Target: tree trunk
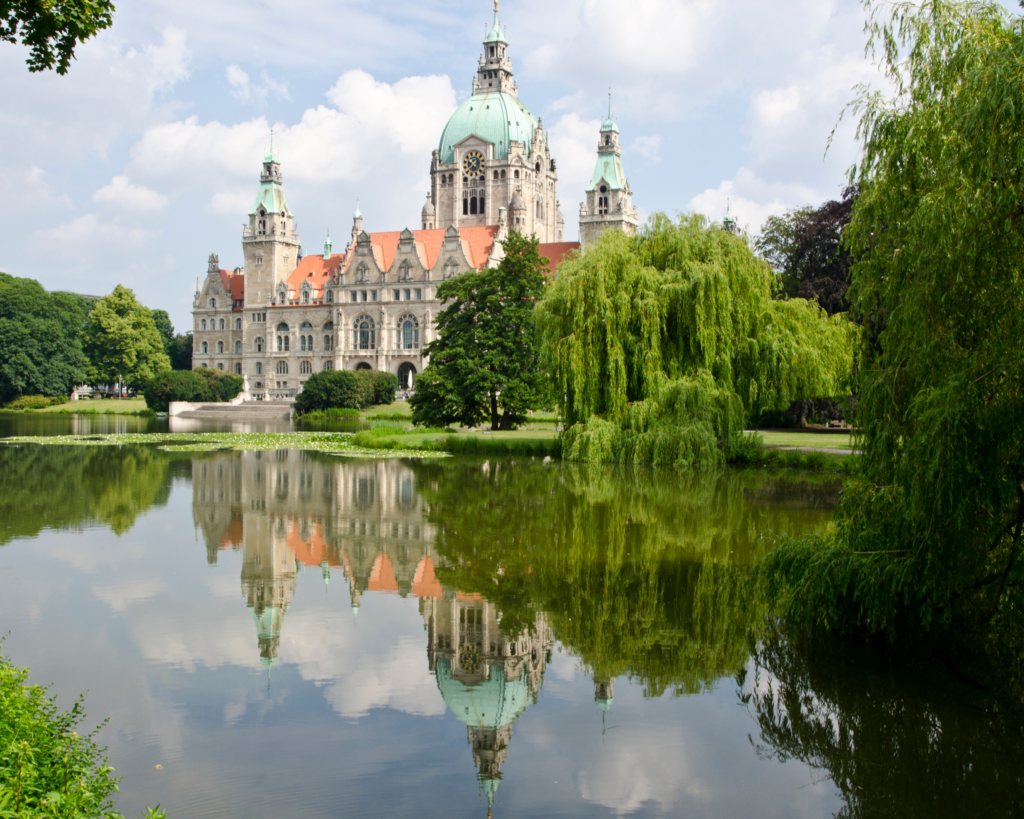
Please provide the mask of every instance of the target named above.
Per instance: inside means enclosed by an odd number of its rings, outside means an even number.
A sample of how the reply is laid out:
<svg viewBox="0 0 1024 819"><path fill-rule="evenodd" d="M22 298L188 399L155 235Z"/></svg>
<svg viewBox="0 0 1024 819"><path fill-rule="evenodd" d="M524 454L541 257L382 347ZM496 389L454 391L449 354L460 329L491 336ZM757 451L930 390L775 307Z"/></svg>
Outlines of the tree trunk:
<svg viewBox="0 0 1024 819"><path fill-rule="evenodd" d="M495 431L499 430L499 420L497 404L497 395L495 390L491 390L490 394L491 404L491 430Z"/></svg>

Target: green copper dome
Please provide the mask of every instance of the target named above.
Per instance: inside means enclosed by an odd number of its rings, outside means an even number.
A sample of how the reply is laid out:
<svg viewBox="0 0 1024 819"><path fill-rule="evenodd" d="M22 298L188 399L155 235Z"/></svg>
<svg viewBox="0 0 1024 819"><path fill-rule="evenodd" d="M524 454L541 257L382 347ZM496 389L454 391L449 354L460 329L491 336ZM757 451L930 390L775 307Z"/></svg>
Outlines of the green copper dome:
<svg viewBox="0 0 1024 819"><path fill-rule="evenodd" d="M525 144L528 156L538 122L518 98L510 94L493 91L483 91L473 96L461 105L452 115L442 133L439 148L440 163L454 163L454 147L468 136L474 135L494 145L493 158L498 159L507 158L510 142L520 142Z"/></svg>
<svg viewBox="0 0 1024 819"><path fill-rule="evenodd" d="M437 684L444 700L454 715L470 727L487 728L498 728L512 723L533 700L523 674L518 680L507 680L501 666L491 666L489 678L469 687L452 676L450 659L438 660L436 671Z"/></svg>
<svg viewBox="0 0 1024 819"><path fill-rule="evenodd" d="M610 132L614 132L618 134L619 130L616 123L609 117L602 125L600 129L600 133Z"/></svg>

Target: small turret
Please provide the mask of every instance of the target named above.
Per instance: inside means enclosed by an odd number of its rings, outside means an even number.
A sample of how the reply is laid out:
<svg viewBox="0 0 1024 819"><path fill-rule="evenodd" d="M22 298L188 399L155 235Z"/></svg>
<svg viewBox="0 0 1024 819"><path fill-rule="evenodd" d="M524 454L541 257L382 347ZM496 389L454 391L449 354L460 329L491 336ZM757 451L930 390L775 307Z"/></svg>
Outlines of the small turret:
<svg viewBox="0 0 1024 819"><path fill-rule="evenodd" d="M424 230L433 229L436 216L436 210L429 191L427 195L427 200L423 207L421 214L422 222L422 226Z"/></svg>
<svg viewBox="0 0 1024 819"><path fill-rule="evenodd" d="M328 230L327 236L325 241L324 248L323 258L327 260L331 257L332 253L332 244Z"/></svg>

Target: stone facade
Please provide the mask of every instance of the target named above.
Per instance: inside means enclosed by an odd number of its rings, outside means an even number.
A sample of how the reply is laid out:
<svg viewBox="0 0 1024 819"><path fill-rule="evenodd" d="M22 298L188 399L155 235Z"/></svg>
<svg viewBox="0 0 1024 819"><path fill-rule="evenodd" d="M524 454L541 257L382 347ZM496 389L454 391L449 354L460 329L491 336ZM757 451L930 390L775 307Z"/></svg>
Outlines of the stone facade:
<svg viewBox="0 0 1024 819"><path fill-rule="evenodd" d="M438 283L457 274L499 264L502 257L501 243L511 229L538 236L541 255L550 259L552 273L563 256L580 245L564 240L564 221L558 207L556 166L543 125L519 100L507 43L495 11L494 24L486 36L471 97L450 117L430 164L431 189L422 211L422 230L378 233L364 231L362 211L354 213L350 239L343 253L334 253L329 237L321 255L302 255L297 223L286 201L281 163L272 147L263 160L258 194L242 233L243 266L232 271L221 269L217 254L211 255L205 280L197 283L193 311L193 366L217 368L243 375L245 400L290 399L312 373L332 369L368 369L394 372L404 389L429 362L422 348L432 340L436 317L442 306L435 296ZM621 165L617 126L607 134L604 123L597 170L610 158L613 168L588 188L588 202L581 210L580 229L585 243L605 229L635 230L636 214Z"/></svg>

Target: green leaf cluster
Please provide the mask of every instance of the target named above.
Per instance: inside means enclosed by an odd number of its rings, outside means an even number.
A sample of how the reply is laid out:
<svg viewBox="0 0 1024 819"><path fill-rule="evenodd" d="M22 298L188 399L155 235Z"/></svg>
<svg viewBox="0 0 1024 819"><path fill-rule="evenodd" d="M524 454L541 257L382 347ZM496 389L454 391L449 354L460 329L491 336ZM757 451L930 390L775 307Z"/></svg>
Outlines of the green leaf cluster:
<svg viewBox="0 0 1024 819"><path fill-rule="evenodd" d="M296 398L296 409L299 414L332 409L361 409L373 405L393 403L398 386L397 375L388 372L365 370L352 371L346 370L327 370L310 376L303 384L303 388Z"/></svg>
<svg viewBox="0 0 1024 819"><path fill-rule="evenodd" d="M83 335L83 345L90 361L90 383L113 383L121 379L132 388L140 390L157 373L171 368L170 360L164 351L164 339L154 321L152 311L140 304L130 289L117 285L111 294L100 299L89 314Z"/></svg>
<svg viewBox="0 0 1024 819"><path fill-rule="evenodd" d="M863 475L847 492L838 514L839 532L824 541L795 541L766 558L755 579L777 612L795 621L838 629L865 629L908 638L928 632L1004 652L1019 680L1024 641L1024 562L1019 555L1024 527L1024 42L1024 22L995 3L931 0L923 3L871 4L870 33L894 92L889 95L863 88L855 103L864 155L851 174L861 191L847 235L857 257L850 294L855 311L871 319L879 330L860 347L859 405Z"/></svg>
<svg viewBox="0 0 1024 819"><path fill-rule="evenodd" d="M6 657L0 656L0 816L25 819L115 819L120 816L113 809L112 797L117 792L117 779L94 740L95 733L80 735L75 731L85 718L82 700L78 700L69 711L61 712L43 687L28 684L28 671L14 667Z"/></svg>
<svg viewBox="0 0 1024 819"><path fill-rule="evenodd" d="M775 300L776 275L743 239L708 223L703 217L684 215L676 221L657 213L635 237L610 231L582 255L564 262L538 311L544 366L553 377L567 428L563 456L577 460L608 460L693 466L719 464L742 443L743 426L766 409L782 409L799 398L843 395L849 387L855 330L843 316L827 317L817 305L801 299Z"/></svg>
<svg viewBox="0 0 1024 819"><path fill-rule="evenodd" d="M504 257L496 268L467 272L443 282L437 289L437 298L446 305L437 317L437 338L423 350L431 362L417 378L415 393L410 398L415 425L444 428L452 423L471 428L489 420L492 430L512 430L526 419L528 410L540 406L545 384L536 344L533 319L534 305L543 293L545 260L539 255L537 237L527 238L513 230L503 243Z"/></svg>
<svg viewBox="0 0 1024 819"><path fill-rule="evenodd" d="M49 0L45 3L38 0L0 0L0 40L13 43L20 42L31 49L28 61L29 71L36 72L56 68L57 73L62 75L67 73L77 45L89 39L113 23L114 4L109 0Z"/></svg>
<svg viewBox="0 0 1024 819"><path fill-rule="evenodd" d="M243 388L243 378L233 373L204 367L194 370L164 370L146 382L143 391L148 408L157 412L166 412L171 401L192 402L226 402L236 397Z"/></svg>
<svg viewBox="0 0 1024 819"><path fill-rule="evenodd" d="M88 364L78 337L86 317L79 298L65 293L47 293L38 282L0 273L0 404L4 404L23 394L38 394L50 396L68 396L77 384L84 383Z"/></svg>

